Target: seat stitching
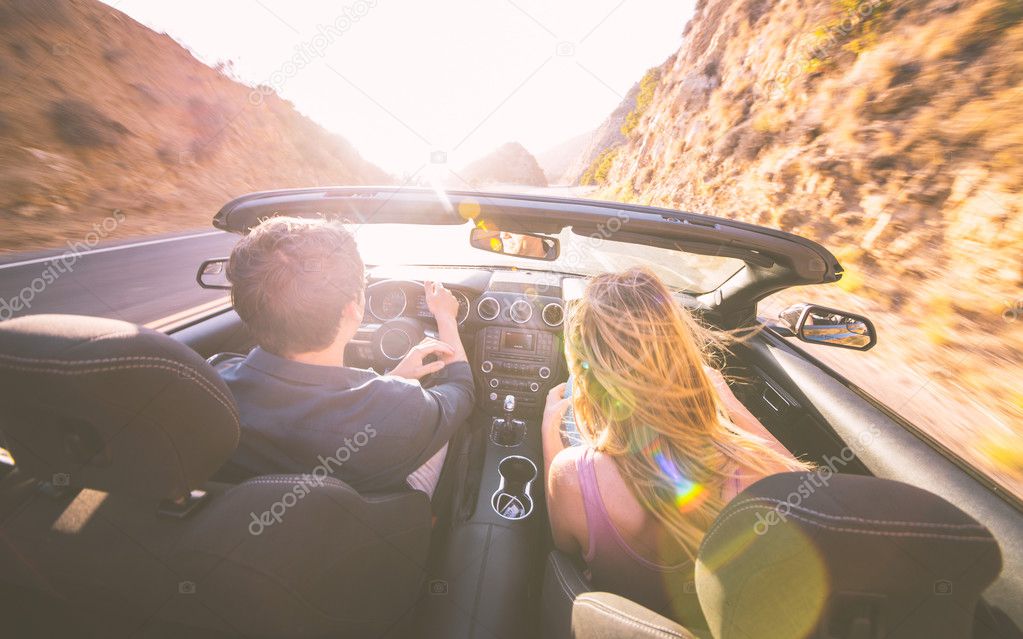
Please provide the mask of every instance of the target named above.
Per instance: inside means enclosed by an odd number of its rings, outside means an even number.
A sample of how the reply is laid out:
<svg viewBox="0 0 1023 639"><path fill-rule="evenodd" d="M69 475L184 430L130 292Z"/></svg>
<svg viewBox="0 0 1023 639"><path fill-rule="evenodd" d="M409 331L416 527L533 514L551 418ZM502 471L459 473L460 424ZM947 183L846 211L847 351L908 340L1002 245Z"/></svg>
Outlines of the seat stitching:
<svg viewBox="0 0 1023 639"><path fill-rule="evenodd" d="M567 578L563 573L560 566L560 562L552 559L551 561L557 578L562 588L563 592L574 600L577 596L583 592L588 592L584 590L578 592L574 591L569 583Z"/></svg>
<svg viewBox="0 0 1023 639"><path fill-rule="evenodd" d="M639 619L621 611L608 607L603 602L583 597L581 597L575 601L581 605L588 606L613 618L617 618L627 624L637 628L652 630L656 632L660 632L668 636L683 639L692 636L687 632L683 634L668 628L663 627L647 621Z"/></svg>
<svg viewBox="0 0 1023 639"><path fill-rule="evenodd" d="M953 529L963 529L986 530L984 526L977 524L948 524L933 522L920 522L867 519L858 517L833 515L816 511L801 505L793 505L787 501L764 497L750 497L734 503L736 507L754 502L768 502L778 504L787 504L791 508L814 514L827 519L853 521L862 523L890 525L927 527Z"/></svg>
<svg viewBox="0 0 1023 639"><path fill-rule="evenodd" d="M908 532L878 531L849 528L829 525L814 521L788 512L784 517L791 517L820 528L841 532L888 537L906 537L939 539L955 541L966 541L995 542L992 537L985 537L950 535L944 535L932 533ZM751 505L731 511L728 515L721 519L718 526L706 535L702 545L707 545L713 535L724 522L741 512L763 508L762 506Z"/></svg>
<svg viewBox="0 0 1023 639"><path fill-rule="evenodd" d="M98 372L105 372L132 369L161 369L179 373L182 368L193 375L186 378L196 382L205 391L228 410L234 420L236 427L240 427L239 418L235 411L222 395L198 376L198 371L169 360L160 360L179 365L175 367L153 364L138 364L122 366L114 366L100 367L77 371L13 365L0 362L0 367L12 370L21 370L31 372L52 373L60 375L81 375Z"/></svg>
<svg viewBox="0 0 1023 639"><path fill-rule="evenodd" d="M79 366L89 364L104 364L133 361L138 362L157 362L169 364L179 369L183 369L188 372L194 374L196 381L225 400L229 399L200 375L199 371L187 365L172 359L150 356L130 356L114 358L105 358L89 360L67 360L23 357L4 354L0 354L0 359L5 359L28 363L52 364L72 366ZM89 370L81 372L97 372L97 370ZM45 370L39 369L43 372L50 372ZM114 368L108 370L118 370Z"/></svg>

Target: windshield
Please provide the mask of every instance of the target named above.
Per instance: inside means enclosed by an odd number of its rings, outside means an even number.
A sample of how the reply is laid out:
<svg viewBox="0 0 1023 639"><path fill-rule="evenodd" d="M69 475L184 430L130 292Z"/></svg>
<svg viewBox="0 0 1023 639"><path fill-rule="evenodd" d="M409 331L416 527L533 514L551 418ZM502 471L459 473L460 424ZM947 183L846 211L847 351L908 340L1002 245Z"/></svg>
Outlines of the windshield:
<svg viewBox="0 0 1023 639"><path fill-rule="evenodd" d="M364 263L376 266L390 266L412 264L422 265L511 267L554 271L583 275L592 275L623 270L635 266L646 266L655 271L670 287L695 294L707 292L715 289L744 266L743 261L733 258L701 255L670 249L648 246L613 240L614 233L579 235L567 228L557 235L561 243L558 260L548 262L520 258L479 250L470 246L469 237L473 224L468 222L463 225L355 224L348 225L355 235Z"/></svg>

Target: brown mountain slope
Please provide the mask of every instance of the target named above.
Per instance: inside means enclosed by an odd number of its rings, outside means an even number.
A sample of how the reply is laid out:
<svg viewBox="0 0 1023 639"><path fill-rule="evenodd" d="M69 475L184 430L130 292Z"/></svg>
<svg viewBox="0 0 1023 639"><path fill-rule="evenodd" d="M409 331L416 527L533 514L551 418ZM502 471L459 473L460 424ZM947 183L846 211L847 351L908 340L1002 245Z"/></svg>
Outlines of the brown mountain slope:
<svg viewBox="0 0 1023 639"><path fill-rule="evenodd" d="M522 145L516 142L511 142L503 145L491 153L469 164L461 170L459 177L473 186L480 186L506 184L546 187L548 183L544 173L534 156L527 151Z"/></svg>
<svg viewBox="0 0 1023 639"><path fill-rule="evenodd" d="M685 31L682 48L663 65L652 101L607 171L600 196L711 213L789 230L814 238L834 250L848 271L834 300L827 289L793 291L793 297L858 307L871 313L887 331L875 351L842 360L840 368L902 413L911 412L910 401L924 400L910 418L1023 492L1023 397L1017 381L1023 373L1023 35L1023 4L1016 0L701 0ZM895 375L916 375L904 384L892 383Z"/></svg>
<svg viewBox="0 0 1023 639"><path fill-rule="evenodd" d="M4 51L0 79L0 210L4 226L0 249L15 249L62 244L81 237L119 208L124 219L110 235L141 235L159 231L209 225L212 216L227 199L252 190L306 185L382 183L390 180L381 170L363 160L347 141L324 130L271 92L265 96L205 65L166 35L155 33L120 12L92 0L61 1L0 1L0 44Z"/></svg>

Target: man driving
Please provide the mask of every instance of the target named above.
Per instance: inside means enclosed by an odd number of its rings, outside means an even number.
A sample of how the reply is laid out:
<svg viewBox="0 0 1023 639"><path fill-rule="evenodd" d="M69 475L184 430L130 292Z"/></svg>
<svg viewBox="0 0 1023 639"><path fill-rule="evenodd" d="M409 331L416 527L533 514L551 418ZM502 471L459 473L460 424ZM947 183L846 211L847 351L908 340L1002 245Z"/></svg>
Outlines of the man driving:
<svg viewBox="0 0 1023 639"><path fill-rule="evenodd" d="M438 339L427 339L412 349L387 376L345 365L345 348L362 322L365 305L365 269L352 234L340 222L274 216L254 228L233 249L226 273L232 285L232 304L258 344L244 359L220 373L239 403L242 437L232 462L244 472L256 474L324 472L362 491L398 490L409 487L433 496L451 437L469 416L474 399L473 378L457 328L458 300L439 283L424 283L426 304L437 321ZM435 383L425 389L418 380L434 372ZM438 359L428 363L423 360L432 355Z"/></svg>

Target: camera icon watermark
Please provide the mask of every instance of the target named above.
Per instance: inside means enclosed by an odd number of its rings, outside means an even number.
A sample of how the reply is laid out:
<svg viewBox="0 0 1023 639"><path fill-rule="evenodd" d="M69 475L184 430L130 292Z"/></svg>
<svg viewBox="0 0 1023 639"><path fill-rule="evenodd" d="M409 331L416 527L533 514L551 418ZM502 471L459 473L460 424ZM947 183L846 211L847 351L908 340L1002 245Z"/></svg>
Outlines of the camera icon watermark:
<svg viewBox="0 0 1023 639"><path fill-rule="evenodd" d="M69 44L63 42L52 44L51 50L52 54L60 57L67 56L71 54L71 48Z"/></svg>
<svg viewBox="0 0 1023 639"><path fill-rule="evenodd" d="M430 163L435 164L446 164L448 160L446 151L439 150L435 150L430 153Z"/></svg>
<svg viewBox="0 0 1023 639"><path fill-rule="evenodd" d="M52 475L51 484L56 487L66 487L70 485L70 475L67 473L56 473Z"/></svg>
<svg viewBox="0 0 1023 639"><path fill-rule="evenodd" d="M430 595L439 596L447 595L449 591L449 587L448 582L438 579L429 581L428 586L428 592Z"/></svg>
<svg viewBox="0 0 1023 639"><path fill-rule="evenodd" d="M574 43L565 41L557 43L555 50L556 55L560 57L570 57L575 55L576 47Z"/></svg>
<svg viewBox="0 0 1023 639"><path fill-rule="evenodd" d="M196 593L196 585L193 581L186 580L179 582L178 587L178 593L184 595L192 595Z"/></svg>
<svg viewBox="0 0 1023 639"><path fill-rule="evenodd" d="M952 582L948 580L939 580L934 583L934 593L937 595L948 595L952 594Z"/></svg>

